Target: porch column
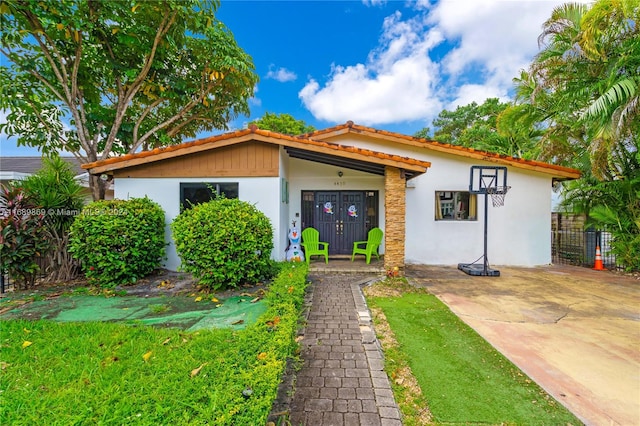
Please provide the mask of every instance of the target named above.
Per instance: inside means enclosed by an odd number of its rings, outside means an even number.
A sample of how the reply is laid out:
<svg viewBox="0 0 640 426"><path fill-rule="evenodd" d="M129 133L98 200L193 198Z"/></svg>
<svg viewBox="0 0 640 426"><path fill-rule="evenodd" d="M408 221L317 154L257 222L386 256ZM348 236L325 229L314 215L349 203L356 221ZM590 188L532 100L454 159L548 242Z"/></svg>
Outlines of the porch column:
<svg viewBox="0 0 640 426"><path fill-rule="evenodd" d="M385 170L385 198L384 202L385 208L385 245L384 266L386 270L394 267L403 268L405 259L405 220L406 214L405 179L402 175L400 169L386 165Z"/></svg>

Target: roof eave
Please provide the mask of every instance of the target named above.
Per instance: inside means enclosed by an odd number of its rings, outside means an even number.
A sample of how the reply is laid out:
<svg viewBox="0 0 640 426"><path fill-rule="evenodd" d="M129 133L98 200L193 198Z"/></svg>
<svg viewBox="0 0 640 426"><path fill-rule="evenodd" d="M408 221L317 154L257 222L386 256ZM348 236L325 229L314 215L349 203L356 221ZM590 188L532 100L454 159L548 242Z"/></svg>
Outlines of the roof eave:
<svg viewBox="0 0 640 426"><path fill-rule="evenodd" d="M414 177L425 172L432 163L409 159L398 156L318 141L311 140L300 137L292 137L272 132L253 129L190 142L165 149L158 149L133 155L131 158L125 159L116 158L82 165L91 174L111 174L117 170L133 167L174 157L219 148L253 140L301 150L311 151L344 158L349 158L359 161L386 165L413 172L410 176ZM382 154L390 158L381 158Z"/></svg>
<svg viewBox="0 0 640 426"><path fill-rule="evenodd" d="M531 160L526 160L518 158L457 146L404 135L396 134L392 132L382 131L355 124L350 121L345 124L304 135L312 139L321 140L329 139L333 137L350 133L371 136L390 141L458 156L500 164L551 175L556 180L569 180L581 178L581 172L575 169Z"/></svg>

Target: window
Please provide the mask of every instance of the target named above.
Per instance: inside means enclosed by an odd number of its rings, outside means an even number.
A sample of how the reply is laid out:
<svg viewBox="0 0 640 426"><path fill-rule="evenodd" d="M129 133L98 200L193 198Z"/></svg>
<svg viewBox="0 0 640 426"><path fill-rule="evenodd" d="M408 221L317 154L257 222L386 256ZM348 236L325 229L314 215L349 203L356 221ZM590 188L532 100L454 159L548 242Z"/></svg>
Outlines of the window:
<svg viewBox="0 0 640 426"><path fill-rule="evenodd" d="M239 191L238 188L239 187L238 183L204 183L180 183L180 200L182 209L189 209L192 205L196 205L205 202L209 201L220 195L224 195L227 199L238 198Z"/></svg>
<svg viewBox="0 0 640 426"><path fill-rule="evenodd" d="M436 191L435 196L435 220L454 220L473 221L477 219L477 209L476 194L470 194L469 192L455 191Z"/></svg>

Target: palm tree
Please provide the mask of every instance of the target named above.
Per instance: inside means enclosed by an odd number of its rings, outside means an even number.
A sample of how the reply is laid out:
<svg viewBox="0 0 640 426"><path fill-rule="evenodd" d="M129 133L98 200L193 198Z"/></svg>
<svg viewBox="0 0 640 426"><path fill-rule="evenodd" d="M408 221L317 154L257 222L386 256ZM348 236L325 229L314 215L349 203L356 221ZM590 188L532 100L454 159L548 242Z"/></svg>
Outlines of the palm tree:
<svg viewBox="0 0 640 426"><path fill-rule="evenodd" d="M581 4L566 4L556 8L544 25L538 43L543 47L530 67L529 72L524 72L516 81L518 96L535 107L531 112L547 126L541 140L541 151L547 158L565 158L572 158L572 150L580 152L585 149L590 159L592 171L599 179L612 179L618 175L616 152L630 148L629 139L637 136L640 87L640 32L636 23L640 23L640 8L637 0L600 0L592 6Z"/></svg>
<svg viewBox="0 0 640 426"><path fill-rule="evenodd" d="M523 71L516 81L517 104L526 120L541 127L542 131L538 146L542 158L578 168L583 171L583 178L565 185L565 200L574 212L588 213L593 221L601 225L608 225L614 236L613 248L620 259L631 269L640 268L640 199L640 99L640 0L599 0L591 6L582 4L566 4L555 9L544 25L539 40L541 50L527 71ZM506 119L507 127L514 121Z"/></svg>

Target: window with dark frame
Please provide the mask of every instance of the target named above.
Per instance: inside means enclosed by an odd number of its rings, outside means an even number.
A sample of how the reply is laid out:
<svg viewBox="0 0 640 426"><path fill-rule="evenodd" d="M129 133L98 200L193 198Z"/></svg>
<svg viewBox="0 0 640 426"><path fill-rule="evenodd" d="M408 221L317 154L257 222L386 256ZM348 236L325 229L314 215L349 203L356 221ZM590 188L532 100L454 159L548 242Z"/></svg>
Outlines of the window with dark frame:
<svg viewBox="0 0 640 426"><path fill-rule="evenodd" d="M435 191L435 220L462 221L473 221L477 220L477 196L467 191Z"/></svg>
<svg viewBox="0 0 640 426"><path fill-rule="evenodd" d="M198 183L180 183L180 201L182 210L188 209L195 205L209 201L217 197L222 195L226 198L231 199L239 198L239 184L236 182L225 182L221 183L205 182L200 182Z"/></svg>

